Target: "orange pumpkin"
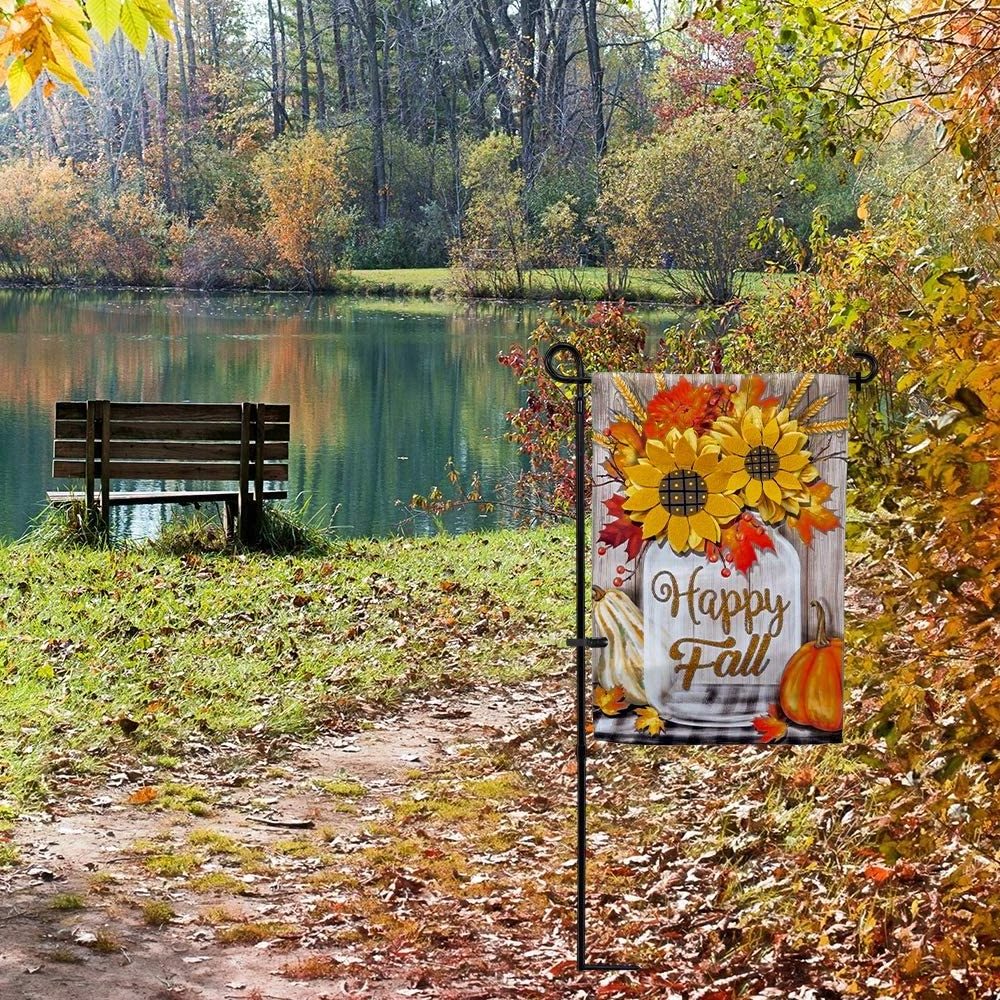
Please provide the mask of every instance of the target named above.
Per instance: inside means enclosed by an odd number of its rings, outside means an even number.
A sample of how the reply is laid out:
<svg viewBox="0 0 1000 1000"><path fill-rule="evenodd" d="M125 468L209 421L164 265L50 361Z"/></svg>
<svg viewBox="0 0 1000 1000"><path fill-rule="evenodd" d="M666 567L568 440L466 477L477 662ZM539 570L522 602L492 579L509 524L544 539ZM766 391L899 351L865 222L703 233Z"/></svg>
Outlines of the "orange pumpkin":
<svg viewBox="0 0 1000 1000"><path fill-rule="evenodd" d="M786 717L795 723L830 732L841 729L843 716L842 693L843 663L843 642L841 638L829 638L826 629L826 617L824 609L816 600L811 605L817 608L818 619L816 640L803 644L789 660L782 675L779 692L779 703Z"/></svg>

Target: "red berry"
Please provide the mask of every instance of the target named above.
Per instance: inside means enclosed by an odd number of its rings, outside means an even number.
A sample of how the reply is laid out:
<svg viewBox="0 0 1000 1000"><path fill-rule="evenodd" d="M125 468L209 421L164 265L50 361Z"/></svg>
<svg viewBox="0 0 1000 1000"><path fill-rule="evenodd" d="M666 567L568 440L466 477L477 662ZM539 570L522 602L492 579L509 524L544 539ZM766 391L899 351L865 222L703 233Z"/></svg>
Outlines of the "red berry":
<svg viewBox="0 0 1000 1000"><path fill-rule="evenodd" d="M625 566L621 565L620 565L616 567L616 572L619 574L624 574L626 570Z"/></svg>
<svg viewBox="0 0 1000 1000"><path fill-rule="evenodd" d="M617 588L622 586L623 582L622 577L615 577L613 581L613 585Z"/></svg>
<svg viewBox="0 0 1000 1000"><path fill-rule="evenodd" d="M607 551L606 547L602 546L597 549L597 551L598 555L603 556L605 555Z"/></svg>
<svg viewBox="0 0 1000 1000"><path fill-rule="evenodd" d="M731 570L728 568L723 568L721 571L721 577L728 578L731 574Z"/></svg>

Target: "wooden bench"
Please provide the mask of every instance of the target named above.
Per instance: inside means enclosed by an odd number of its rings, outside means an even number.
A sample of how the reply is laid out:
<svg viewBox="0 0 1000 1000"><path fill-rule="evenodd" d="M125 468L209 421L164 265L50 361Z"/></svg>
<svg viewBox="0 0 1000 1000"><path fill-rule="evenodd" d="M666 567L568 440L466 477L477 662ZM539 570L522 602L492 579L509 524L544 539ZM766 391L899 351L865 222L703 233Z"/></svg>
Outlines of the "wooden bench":
<svg viewBox="0 0 1000 1000"><path fill-rule="evenodd" d="M60 401L56 403L52 477L84 479L84 493L48 492L49 503L61 507L85 501L87 511L106 532L110 508L116 506L218 502L223 504L226 533L248 543L258 538L264 500L287 498L287 490L264 489L265 482L288 482L290 406L258 403L211 404L94 401ZM149 489L150 483L183 482L233 482L237 488L214 490L185 490ZM111 490L111 480L137 481L147 488L128 492Z"/></svg>

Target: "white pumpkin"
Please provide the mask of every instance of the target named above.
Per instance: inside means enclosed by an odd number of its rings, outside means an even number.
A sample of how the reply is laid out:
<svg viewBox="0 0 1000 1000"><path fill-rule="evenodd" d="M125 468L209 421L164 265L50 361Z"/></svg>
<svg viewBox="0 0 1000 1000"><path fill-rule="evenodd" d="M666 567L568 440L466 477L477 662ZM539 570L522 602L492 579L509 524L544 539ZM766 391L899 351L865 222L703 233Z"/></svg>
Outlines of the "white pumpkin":
<svg viewBox="0 0 1000 1000"><path fill-rule="evenodd" d="M647 701L643 683L644 660L643 647L644 639L642 615L639 609L623 590L594 587L594 617L600 633L608 639L608 645L596 656L595 681L607 691L619 685L623 688L626 700L635 705L646 705Z"/></svg>

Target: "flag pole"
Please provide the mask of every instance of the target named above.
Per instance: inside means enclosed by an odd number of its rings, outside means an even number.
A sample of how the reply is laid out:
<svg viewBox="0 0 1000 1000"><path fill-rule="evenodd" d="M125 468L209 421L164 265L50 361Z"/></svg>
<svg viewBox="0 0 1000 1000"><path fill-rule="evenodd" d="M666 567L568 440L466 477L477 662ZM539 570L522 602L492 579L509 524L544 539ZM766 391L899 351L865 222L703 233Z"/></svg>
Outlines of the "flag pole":
<svg viewBox="0 0 1000 1000"><path fill-rule="evenodd" d="M581 354L575 345L563 342L551 345L544 357L545 369L551 378L560 383L574 386L575 426L575 512L576 634L566 644L575 649L576 667L576 811L577 827L576 850L576 962L578 971L637 971L639 966L628 964L586 962L586 768L587 758L586 735L587 682L588 675L586 651L591 648L600 648L607 645L607 639L602 637L588 637L586 633L585 490L585 419L586 409L585 388L592 380L586 372Z"/></svg>

